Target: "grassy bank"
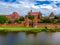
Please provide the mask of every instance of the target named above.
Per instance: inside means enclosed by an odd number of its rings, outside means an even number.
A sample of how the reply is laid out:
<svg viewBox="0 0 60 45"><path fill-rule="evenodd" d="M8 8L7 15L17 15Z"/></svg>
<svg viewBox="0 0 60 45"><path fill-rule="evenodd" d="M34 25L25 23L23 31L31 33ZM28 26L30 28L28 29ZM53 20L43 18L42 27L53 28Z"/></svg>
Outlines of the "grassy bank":
<svg viewBox="0 0 60 45"><path fill-rule="evenodd" d="M36 27L38 28L30 27L26 27L14 26L0 26L0 32L21 32L19 31L26 32L39 32L43 31L50 32L60 32L60 28L54 27L56 28L51 28L44 26L46 27Z"/></svg>

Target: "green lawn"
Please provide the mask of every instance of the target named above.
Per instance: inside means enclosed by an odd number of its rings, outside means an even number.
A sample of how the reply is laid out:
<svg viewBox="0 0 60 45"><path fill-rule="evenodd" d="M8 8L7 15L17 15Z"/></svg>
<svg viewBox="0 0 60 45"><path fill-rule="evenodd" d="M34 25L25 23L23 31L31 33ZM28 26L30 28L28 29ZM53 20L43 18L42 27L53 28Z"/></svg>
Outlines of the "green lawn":
<svg viewBox="0 0 60 45"><path fill-rule="evenodd" d="M21 26L23 27L17 26L0 26L0 30L11 31L37 31L35 32L40 31L42 31L40 30L44 27L36 27L38 28L31 27L27 27Z"/></svg>
<svg viewBox="0 0 60 45"><path fill-rule="evenodd" d="M53 32L58 31L60 32L60 28L53 28L45 27L41 27L33 28L35 27L30 27L20 26L22 27L18 26L0 26L0 31L9 32L15 32L19 31L17 32L22 31L27 32L27 31L31 32L35 32L46 31L51 32L49 31Z"/></svg>

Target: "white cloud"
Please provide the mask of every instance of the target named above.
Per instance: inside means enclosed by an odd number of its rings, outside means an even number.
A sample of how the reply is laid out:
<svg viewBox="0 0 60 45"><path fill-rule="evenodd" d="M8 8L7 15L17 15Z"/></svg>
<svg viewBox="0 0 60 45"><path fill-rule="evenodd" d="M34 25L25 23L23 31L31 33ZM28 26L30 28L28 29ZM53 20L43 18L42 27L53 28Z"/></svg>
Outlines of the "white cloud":
<svg viewBox="0 0 60 45"><path fill-rule="evenodd" d="M60 0L35 0L38 1L60 1Z"/></svg>
<svg viewBox="0 0 60 45"><path fill-rule="evenodd" d="M50 5L40 5L40 8L52 9L54 8Z"/></svg>
<svg viewBox="0 0 60 45"><path fill-rule="evenodd" d="M20 15L24 15L27 14L28 11L32 9L34 11L40 11L44 14L46 15L51 13L52 11L56 14L59 14L60 12L60 6L59 9L56 5L56 3L59 3L60 1L55 2L57 1L55 1L52 3L48 5L49 4L38 5L40 6L33 5L37 3L33 1L35 0L18 0L16 1L20 3L10 3L0 2L0 13L4 14L2 13L7 14L9 14L15 11L19 13ZM41 1L42 0L40 0L40 1Z"/></svg>

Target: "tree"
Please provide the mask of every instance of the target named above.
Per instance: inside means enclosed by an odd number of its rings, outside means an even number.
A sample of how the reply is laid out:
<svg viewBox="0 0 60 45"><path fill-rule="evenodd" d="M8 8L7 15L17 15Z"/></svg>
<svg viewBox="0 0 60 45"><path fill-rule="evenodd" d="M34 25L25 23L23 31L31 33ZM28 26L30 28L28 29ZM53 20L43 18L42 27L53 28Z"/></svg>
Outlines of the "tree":
<svg viewBox="0 0 60 45"><path fill-rule="evenodd" d="M0 24L3 24L7 22L8 20L6 16L2 15L0 17Z"/></svg>
<svg viewBox="0 0 60 45"><path fill-rule="evenodd" d="M22 15L19 20L22 21L24 21L24 17Z"/></svg>
<svg viewBox="0 0 60 45"><path fill-rule="evenodd" d="M60 19L57 19L57 23L60 23Z"/></svg>
<svg viewBox="0 0 60 45"><path fill-rule="evenodd" d="M7 23L10 24L12 23L9 19Z"/></svg>
<svg viewBox="0 0 60 45"><path fill-rule="evenodd" d="M59 16L55 16L55 19L60 19L60 14Z"/></svg>
<svg viewBox="0 0 60 45"><path fill-rule="evenodd" d="M32 15L26 15L26 17L27 17L31 20L35 19L34 18L34 16Z"/></svg>
<svg viewBox="0 0 60 45"><path fill-rule="evenodd" d="M54 19L47 18L43 18L45 19L42 19L42 23L54 23Z"/></svg>
<svg viewBox="0 0 60 45"><path fill-rule="evenodd" d="M15 18L14 22L17 23L19 23L19 19L17 18Z"/></svg>

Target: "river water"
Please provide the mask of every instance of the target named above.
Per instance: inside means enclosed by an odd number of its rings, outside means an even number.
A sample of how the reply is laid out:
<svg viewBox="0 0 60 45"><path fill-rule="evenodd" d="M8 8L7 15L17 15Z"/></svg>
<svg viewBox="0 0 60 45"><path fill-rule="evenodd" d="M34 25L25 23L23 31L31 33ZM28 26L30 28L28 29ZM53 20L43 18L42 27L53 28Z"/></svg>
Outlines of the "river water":
<svg viewBox="0 0 60 45"><path fill-rule="evenodd" d="M10 32L6 33L0 33L0 45L60 45L60 32L54 32L50 33L52 32L48 33L46 32L34 33L24 32L12 33L14 32Z"/></svg>

